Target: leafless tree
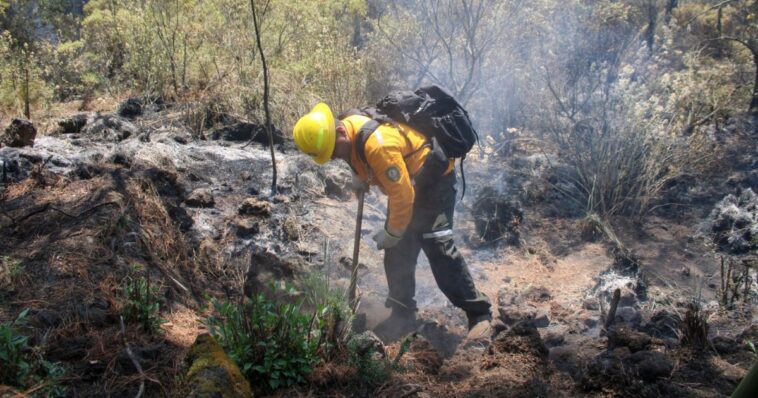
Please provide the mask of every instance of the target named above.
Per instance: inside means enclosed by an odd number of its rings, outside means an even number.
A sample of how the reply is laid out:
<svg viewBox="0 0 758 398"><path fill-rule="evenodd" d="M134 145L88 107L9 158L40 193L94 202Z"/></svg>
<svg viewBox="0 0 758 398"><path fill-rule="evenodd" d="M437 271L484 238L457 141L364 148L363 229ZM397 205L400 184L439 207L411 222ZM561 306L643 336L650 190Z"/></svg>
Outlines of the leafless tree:
<svg viewBox="0 0 758 398"><path fill-rule="evenodd" d="M272 162L272 176L271 195L277 194L277 172L275 155L273 134L269 106L269 80L268 67L265 54L261 43L260 24L260 16L265 13L270 1L266 0L260 14L259 14L254 0L250 0L257 48L261 60L263 72L264 88L263 103L265 115L265 129L268 137L270 153Z"/></svg>
<svg viewBox="0 0 758 398"><path fill-rule="evenodd" d="M421 0L410 3L394 0L388 8L387 18L393 21L402 20L414 24L419 30L410 40L401 40L401 32L394 31L380 21L378 29L383 38L404 58L412 63L406 76L410 85L415 87L426 80L446 86L465 105L488 81L485 71L485 66L490 56L503 41L503 32L516 20L515 15L521 8L522 0L503 1L499 0Z"/></svg>

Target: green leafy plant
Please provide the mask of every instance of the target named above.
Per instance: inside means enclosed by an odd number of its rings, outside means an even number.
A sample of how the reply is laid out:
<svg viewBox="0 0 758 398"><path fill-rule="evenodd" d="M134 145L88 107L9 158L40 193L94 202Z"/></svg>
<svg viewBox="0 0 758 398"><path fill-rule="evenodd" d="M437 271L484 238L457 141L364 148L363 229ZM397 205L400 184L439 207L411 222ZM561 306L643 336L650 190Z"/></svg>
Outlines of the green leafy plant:
<svg viewBox="0 0 758 398"><path fill-rule="evenodd" d="M305 277L303 281L304 306L318 315L314 319L320 332L319 337L319 355L325 359L331 359L345 344L351 336L350 328L354 318L344 291L333 288L329 285L329 280L323 273L315 272Z"/></svg>
<svg viewBox="0 0 758 398"><path fill-rule="evenodd" d="M43 358L39 347L30 347L28 337L20 333L19 329L26 325L29 309L24 309L13 322L0 323L0 376L0 385L8 385L23 389L43 385L37 389L39 396L54 397L65 396L66 389L60 385L60 380L65 373L65 369L58 363L49 362Z"/></svg>
<svg viewBox="0 0 758 398"><path fill-rule="evenodd" d="M292 303L276 303L261 293L237 303L227 301L223 302L215 301L214 305L218 315L205 319L210 331L240 368L243 373L249 380L263 381L270 391L304 382L306 377L312 370L313 365L318 361L319 334L314 328L316 315L309 316L301 312L302 299ZM294 296L294 288L286 285L285 290L290 296Z"/></svg>
<svg viewBox="0 0 758 398"><path fill-rule="evenodd" d="M122 291L124 300L123 315L126 322L139 324L144 330L150 333L160 332L160 326L165 322L160 316L160 304L157 295L158 289L151 287L149 278L135 275L136 267L130 273L122 282Z"/></svg>

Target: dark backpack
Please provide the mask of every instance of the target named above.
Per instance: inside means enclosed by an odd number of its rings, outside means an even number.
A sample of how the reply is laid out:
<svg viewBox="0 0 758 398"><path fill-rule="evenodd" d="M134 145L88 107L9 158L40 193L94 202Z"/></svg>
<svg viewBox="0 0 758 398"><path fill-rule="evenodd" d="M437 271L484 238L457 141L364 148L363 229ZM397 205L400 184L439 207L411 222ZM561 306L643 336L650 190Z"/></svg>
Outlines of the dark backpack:
<svg viewBox="0 0 758 398"><path fill-rule="evenodd" d="M372 121L365 123L358 133L357 153L363 163L367 164L365 152L365 143L373 132L382 124L391 124L397 127L397 123L402 123L423 134L431 141L437 141L447 158L461 158L461 172L463 180L463 195L465 195L465 176L463 172L463 161L466 155L478 140L478 135L472 124L467 112L457 100L445 89L437 85L432 85L419 88L413 92L409 91L393 91L377 103L376 107L370 107L347 112L353 114L360 114L370 117Z"/></svg>

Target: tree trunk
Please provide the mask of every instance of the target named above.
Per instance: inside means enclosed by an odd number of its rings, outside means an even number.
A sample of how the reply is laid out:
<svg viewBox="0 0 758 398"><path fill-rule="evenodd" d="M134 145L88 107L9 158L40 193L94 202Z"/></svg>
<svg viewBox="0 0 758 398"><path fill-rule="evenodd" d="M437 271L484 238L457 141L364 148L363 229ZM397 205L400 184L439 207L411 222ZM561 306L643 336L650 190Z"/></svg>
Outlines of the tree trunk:
<svg viewBox="0 0 758 398"><path fill-rule="evenodd" d="M666 1L665 12L665 22L667 25L670 21L673 13L673 11L678 5L678 0L668 0Z"/></svg>
<svg viewBox="0 0 758 398"><path fill-rule="evenodd" d="M719 6L717 14L717 26L716 26L718 37L723 37L722 19L723 15L722 8ZM717 42L716 52L715 54L716 58L721 58L723 55L723 50L724 42Z"/></svg>
<svg viewBox="0 0 758 398"><path fill-rule="evenodd" d="M264 79L264 92L263 101L265 116L265 128L267 133L272 163L272 176L271 195L275 195L277 192L277 172L274 148L274 142L269 107L269 81L267 64L264 52L262 47L260 33L259 22L254 0L250 0L252 10L254 27L258 51L261 57Z"/></svg>
<svg viewBox="0 0 758 398"><path fill-rule="evenodd" d="M31 120L30 107L30 78L29 67L28 63L31 61L28 58L24 67L24 84L23 88L24 92L23 94L24 106L24 115L27 120Z"/></svg>

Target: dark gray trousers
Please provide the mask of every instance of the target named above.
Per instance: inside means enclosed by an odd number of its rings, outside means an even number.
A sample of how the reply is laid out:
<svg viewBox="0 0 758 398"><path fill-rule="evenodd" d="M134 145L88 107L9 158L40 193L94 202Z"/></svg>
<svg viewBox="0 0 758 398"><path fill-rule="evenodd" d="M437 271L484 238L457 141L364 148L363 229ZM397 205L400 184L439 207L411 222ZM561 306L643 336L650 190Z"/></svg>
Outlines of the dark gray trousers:
<svg viewBox="0 0 758 398"><path fill-rule="evenodd" d="M440 176L423 184L417 184L412 220L401 241L394 247L385 250L384 264L389 290L389 296L386 303L388 307L399 310L408 309L416 311L415 292L415 269L419 253L422 249L428 258L435 280L440 289L455 306L464 310L470 319L489 314L491 305L489 299L476 289L465 261L455 245L452 234L454 209L456 197L455 171L445 176Z"/></svg>

